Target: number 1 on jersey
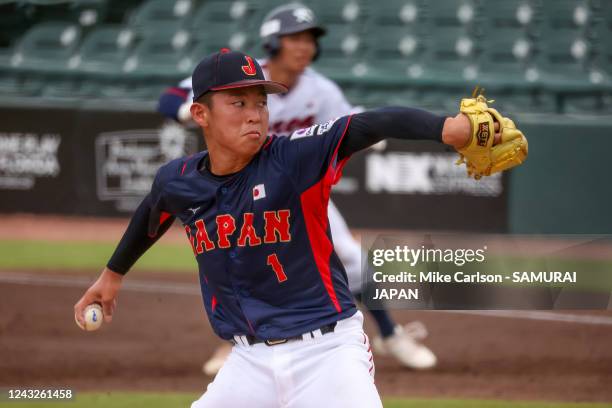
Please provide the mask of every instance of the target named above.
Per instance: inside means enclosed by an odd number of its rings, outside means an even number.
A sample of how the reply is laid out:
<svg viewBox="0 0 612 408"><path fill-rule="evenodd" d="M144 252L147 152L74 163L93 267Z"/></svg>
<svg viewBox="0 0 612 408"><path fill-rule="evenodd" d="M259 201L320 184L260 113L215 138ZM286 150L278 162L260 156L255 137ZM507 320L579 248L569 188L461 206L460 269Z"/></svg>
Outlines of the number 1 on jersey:
<svg viewBox="0 0 612 408"><path fill-rule="evenodd" d="M267 265L271 266L276 275L279 282L280 283L281 283L287 280L287 276L285 274L282 266L276 254L274 253L270 254L267 258Z"/></svg>

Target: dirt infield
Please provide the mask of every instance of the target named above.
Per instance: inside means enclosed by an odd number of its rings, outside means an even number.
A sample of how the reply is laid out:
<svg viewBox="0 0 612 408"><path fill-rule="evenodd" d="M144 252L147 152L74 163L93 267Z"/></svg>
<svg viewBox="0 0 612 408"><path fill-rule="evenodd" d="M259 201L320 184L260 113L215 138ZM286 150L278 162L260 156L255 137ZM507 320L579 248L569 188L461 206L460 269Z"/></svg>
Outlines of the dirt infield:
<svg viewBox="0 0 612 408"><path fill-rule="evenodd" d="M81 332L74 323L72 308L90 281L95 280L99 271L65 272L20 271L19 276L34 276L31 281L18 283L2 278L12 271L0 271L0 386L61 386L83 391L145 390L202 392L211 379L200 373L201 365L219 343L209 327L198 291L197 274L176 274L134 271L126 278L114 322L93 333ZM603 316L609 324L591 324L431 312L394 312L400 323L418 319L425 323L431 333L426 342L438 355L440 363L436 369L428 372L415 372L403 369L393 359L376 357L376 383L383 396L412 396L612 402L612 311L577 312L571 314ZM61 218L60 217L4 216L0 228L0 239L22 239L116 241L128 223L124 219ZM167 242L186 242L183 232L177 227L161 239ZM154 288L136 284L131 290L126 284L157 282ZM375 334L371 321L366 321L367 333Z"/></svg>
<svg viewBox="0 0 612 408"><path fill-rule="evenodd" d="M83 287L50 286L42 283L19 284L0 282L0 386L65 386L80 390L134 390L202 392L210 379L200 372L201 365L218 343L206 320L197 290L197 275L190 276L153 273L134 273L126 279L133 283L155 280L171 288L177 284L194 289L191 293L147 292L128 290L122 292L115 321L98 332L86 333L79 330L73 322L72 305L82 293ZM612 325L601 325L525 320L433 312L399 312L395 314L403 323L417 318L426 324L431 334L426 343L439 355L440 365L431 372L413 372L401 368L394 360L378 357L376 361L376 383L383 396L415 396L511 399L537 399L557 401L595 401L612 402ZM609 312L592 312L600 316L612 316ZM35 275L57 279L57 274ZM86 273L92 281L97 273ZM366 328L373 333L371 321ZM84 275L74 276L75 282Z"/></svg>

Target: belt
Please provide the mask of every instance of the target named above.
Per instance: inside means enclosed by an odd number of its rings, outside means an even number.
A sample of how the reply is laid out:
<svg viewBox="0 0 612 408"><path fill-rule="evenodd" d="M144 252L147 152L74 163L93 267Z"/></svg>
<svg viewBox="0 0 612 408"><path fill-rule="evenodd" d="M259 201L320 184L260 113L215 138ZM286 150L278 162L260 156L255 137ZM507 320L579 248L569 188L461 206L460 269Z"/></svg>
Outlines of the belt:
<svg viewBox="0 0 612 408"><path fill-rule="evenodd" d="M266 345L271 346L282 344L295 340L302 340L309 337L313 338L333 332L334 332L337 322L333 322L333 323L323 326L315 330L303 334L290 337L286 338L272 339L263 340L256 337L252 335L248 335L234 336L234 338L229 341L234 344L241 344L245 342L252 346L253 345L261 343L265 343ZM239 338L242 341L238 341Z"/></svg>

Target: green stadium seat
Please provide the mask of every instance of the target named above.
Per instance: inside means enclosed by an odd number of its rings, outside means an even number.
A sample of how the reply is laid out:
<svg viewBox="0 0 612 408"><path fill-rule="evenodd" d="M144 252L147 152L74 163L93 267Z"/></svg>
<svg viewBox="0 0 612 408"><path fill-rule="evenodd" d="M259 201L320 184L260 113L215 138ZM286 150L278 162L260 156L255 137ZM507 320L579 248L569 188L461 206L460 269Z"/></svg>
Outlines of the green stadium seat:
<svg viewBox="0 0 612 408"><path fill-rule="evenodd" d="M595 51L595 57L592 63L591 81L600 84L609 91L612 90L612 25L608 25L601 21L594 31L593 43Z"/></svg>
<svg viewBox="0 0 612 408"><path fill-rule="evenodd" d="M18 76L14 74L8 73L2 73L0 76L0 94L4 96L9 95L19 95L21 92L21 88L19 82Z"/></svg>
<svg viewBox="0 0 612 408"><path fill-rule="evenodd" d="M424 0L398 0L394 1L388 1L382 2L371 8L370 17L367 22L369 33L375 33L378 28L393 26L407 26L412 27L424 23L427 17L427 2Z"/></svg>
<svg viewBox="0 0 612 408"><path fill-rule="evenodd" d="M143 0L106 0L106 16L104 22L107 23L124 23L125 17L133 13L143 2Z"/></svg>
<svg viewBox="0 0 612 408"><path fill-rule="evenodd" d="M600 0L597 5L597 9L596 11L601 21L600 23L608 27L608 30L612 30L612 2L605 0Z"/></svg>
<svg viewBox="0 0 612 408"><path fill-rule="evenodd" d="M64 73L68 70L76 68L78 61L72 57L79 43L81 32L79 26L72 24L57 22L51 23L43 23L33 27L24 35L15 49L11 63L16 69L46 73Z"/></svg>
<svg viewBox="0 0 612 408"><path fill-rule="evenodd" d="M560 108L555 94L538 89L524 90L493 90L489 88L485 94L496 101L491 105L507 116L511 117L519 113L530 113L553 114L559 112Z"/></svg>
<svg viewBox="0 0 612 408"><path fill-rule="evenodd" d="M39 96L46 98L63 99L74 99L88 96L82 92L82 81L75 78L65 77L58 77L60 78L46 79L39 92Z"/></svg>
<svg viewBox="0 0 612 408"><path fill-rule="evenodd" d="M423 81L432 81L432 83L453 88L457 86L468 87L473 87L476 83L478 73L477 65L479 50L477 41L463 27L438 28L428 41L429 48L424 52L422 74L419 79Z"/></svg>
<svg viewBox="0 0 612 408"><path fill-rule="evenodd" d="M457 112L460 100L471 94L472 90L468 85L463 87L445 88L444 87L427 89L421 92L418 100L419 106L433 111L442 112L446 114Z"/></svg>
<svg viewBox="0 0 612 408"><path fill-rule="evenodd" d="M610 115L611 112L608 105L606 105L605 98L603 93L590 93L592 94L574 95L565 95L562 101L562 107L563 113L570 114L599 114Z"/></svg>
<svg viewBox="0 0 612 408"><path fill-rule="evenodd" d="M131 15L129 19L129 24L131 28L144 34L156 32L161 29L176 31L180 29L184 29L194 10L194 4L192 0L148 0L135 10Z"/></svg>
<svg viewBox="0 0 612 408"><path fill-rule="evenodd" d="M78 22L83 27L90 27L101 23L105 19L107 11L107 0L75 0L75 7L78 11Z"/></svg>
<svg viewBox="0 0 612 408"><path fill-rule="evenodd" d="M362 24L369 14L369 9L367 1L351 0L336 0L332 1L326 0L317 0L311 2L310 5L322 25L337 24L350 24L362 26Z"/></svg>
<svg viewBox="0 0 612 408"><path fill-rule="evenodd" d="M421 75L418 66L428 46L426 36L410 26L388 26L379 28L376 34L367 37L368 60L370 69L368 75L368 79L378 84L390 83L402 83L410 79L418 82Z"/></svg>
<svg viewBox="0 0 612 408"><path fill-rule="evenodd" d="M591 44L583 35L582 30L568 27L567 28L549 29L544 32L540 41L540 54L535 58L536 68L532 75L540 77L543 85L552 91L582 91L597 88L596 84L592 83L589 74L590 61L593 55L593 48Z"/></svg>
<svg viewBox="0 0 612 408"><path fill-rule="evenodd" d="M433 27L471 27L478 21L479 13L479 3L475 0L445 0L441 1L428 1L428 20Z"/></svg>
<svg viewBox="0 0 612 408"><path fill-rule="evenodd" d="M195 46L193 47L192 56L196 62L210 53L218 51L222 48L228 48L245 52L251 50L255 43L254 39L258 41L258 38L254 38L252 34L242 30L241 26L236 23L222 23L209 22L202 26L206 28L195 31L193 31Z"/></svg>
<svg viewBox="0 0 612 408"><path fill-rule="evenodd" d="M208 23L217 23L226 22L232 24L240 24L243 29L250 28L254 29L258 28L263 18L262 13L267 11L260 7L260 3L252 1L239 0L231 1L209 0L202 3L195 13L191 23L191 31L201 30L208 26Z"/></svg>
<svg viewBox="0 0 612 408"><path fill-rule="evenodd" d="M22 4L26 11L28 19L34 22L39 22L62 21L76 23L84 27L89 27L99 23L104 19L106 11L107 0L23 0Z"/></svg>
<svg viewBox="0 0 612 408"><path fill-rule="evenodd" d="M343 82L361 78L367 76L367 64L365 64L366 56L365 52L366 46L364 38L355 31L353 25L339 24L333 25L327 25L328 33L320 39L321 54L320 58L316 61L316 67L324 75L329 76L339 82Z"/></svg>
<svg viewBox="0 0 612 408"><path fill-rule="evenodd" d="M482 50L479 61L479 72L478 77L483 86L497 90L505 88L525 88L532 87L537 83L536 78L529 78L526 73L535 53L535 46L532 39L527 36L521 27L509 27L495 29L495 35L481 39L480 46Z"/></svg>
<svg viewBox="0 0 612 408"><path fill-rule="evenodd" d="M148 34L135 48L133 53L125 59L123 66L124 75L140 78L163 78L168 80L179 79L191 73L194 64L189 55L191 43L190 33L183 30L173 32L171 31L158 30L157 32Z"/></svg>
<svg viewBox="0 0 612 408"><path fill-rule="evenodd" d="M542 11L543 21L545 28L562 29L586 29L592 22L594 15L593 11L587 0L540 0L542 5Z"/></svg>
<svg viewBox="0 0 612 408"><path fill-rule="evenodd" d="M482 18L487 27L496 30L506 28L528 28L534 25L538 17L539 8L535 2L528 0L506 0L497 2L487 1L483 2L482 7Z"/></svg>
<svg viewBox="0 0 612 408"><path fill-rule="evenodd" d="M84 84L80 90L80 94L85 94L90 99L94 99L120 101L131 101L138 100L151 102L156 101L167 86L168 82L161 80L157 81L145 80L135 80L135 78L126 78L112 81L102 79L90 81Z"/></svg>
<svg viewBox="0 0 612 408"><path fill-rule="evenodd" d="M80 61L78 68L80 72L89 75L108 77L109 76L115 76L121 73L123 63L134 44L135 40L135 35L133 31L128 28L117 25L103 25L96 28L87 35L79 49L77 54Z"/></svg>

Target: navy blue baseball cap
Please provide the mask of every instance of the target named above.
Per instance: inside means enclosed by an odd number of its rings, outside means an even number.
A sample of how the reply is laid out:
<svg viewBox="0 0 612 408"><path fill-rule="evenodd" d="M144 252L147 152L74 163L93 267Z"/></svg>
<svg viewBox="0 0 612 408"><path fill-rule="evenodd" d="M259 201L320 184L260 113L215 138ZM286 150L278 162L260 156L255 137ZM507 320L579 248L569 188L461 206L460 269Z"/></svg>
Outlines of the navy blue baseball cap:
<svg viewBox="0 0 612 408"><path fill-rule="evenodd" d="M216 91L261 85L267 94L280 93L284 93L288 92L288 88L283 84L265 79L262 69L258 62L253 58L243 53L225 48L221 50L205 57L196 67L192 75L193 101L195 101L203 95L210 91Z"/></svg>

